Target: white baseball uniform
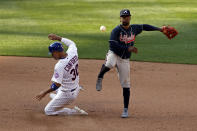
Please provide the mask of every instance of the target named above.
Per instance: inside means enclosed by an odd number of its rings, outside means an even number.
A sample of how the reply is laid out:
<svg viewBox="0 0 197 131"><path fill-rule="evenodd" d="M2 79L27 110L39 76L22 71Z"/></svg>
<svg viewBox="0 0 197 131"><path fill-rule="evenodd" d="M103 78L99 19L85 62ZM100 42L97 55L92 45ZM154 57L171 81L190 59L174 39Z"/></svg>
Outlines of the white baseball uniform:
<svg viewBox="0 0 197 131"><path fill-rule="evenodd" d="M74 42L66 38L62 38L61 42L63 42L67 47L68 45L68 49L66 53L68 54L66 58L62 59L59 60L55 66L54 71L53 77L52 77L51 81L54 82L61 84L57 92L57 94L47 105L44 110L46 115L68 115L75 114L78 112L74 109L67 108L63 108L64 106L69 104L73 102L76 98L77 97L81 87L79 85L78 63L78 57L77 48Z"/></svg>

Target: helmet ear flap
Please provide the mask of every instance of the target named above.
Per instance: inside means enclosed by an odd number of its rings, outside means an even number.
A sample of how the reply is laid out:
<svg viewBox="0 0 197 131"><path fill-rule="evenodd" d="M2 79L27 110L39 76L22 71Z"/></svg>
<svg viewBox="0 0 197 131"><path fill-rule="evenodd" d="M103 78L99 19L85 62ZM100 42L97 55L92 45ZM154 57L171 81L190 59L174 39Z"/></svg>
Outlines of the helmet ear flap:
<svg viewBox="0 0 197 131"><path fill-rule="evenodd" d="M52 53L52 47L50 46L47 48L49 49L49 53Z"/></svg>

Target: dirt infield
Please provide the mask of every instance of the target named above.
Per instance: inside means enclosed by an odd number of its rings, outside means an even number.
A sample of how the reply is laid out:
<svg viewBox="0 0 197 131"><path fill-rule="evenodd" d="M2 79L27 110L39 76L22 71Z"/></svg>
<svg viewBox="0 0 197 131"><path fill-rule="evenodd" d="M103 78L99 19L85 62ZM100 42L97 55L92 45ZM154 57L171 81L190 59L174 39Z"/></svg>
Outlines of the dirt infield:
<svg viewBox="0 0 197 131"><path fill-rule="evenodd" d="M54 65L57 61L50 58L12 57L8 57L0 56L0 84L1 88L0 95L0 130L5 131L18 130L22 131L33 130L37 131L42 130L53 131L57 130L59 131L63 130L72 131L143 131L192 131L197 130L197 65L166 64L141 62L131 62L132 97L129 111L130 113L130 118L126 119L120 118L123 104L122 95L122 91L116 74L116 70L112 70L108 73L107 73L103 82L103 89L101 92L97 92L95 88L96 77L99 70L104 61L100 60L80 60L79 68L80 78L80 84L84 86L85 91L81 91L74 105L77 105L88 112L89 116L60 116L52 117L44 115L43 110L45 106L50 100L48 96L44 98L41 102L35 101L34 96L42 90L49 87Z"/></svg>

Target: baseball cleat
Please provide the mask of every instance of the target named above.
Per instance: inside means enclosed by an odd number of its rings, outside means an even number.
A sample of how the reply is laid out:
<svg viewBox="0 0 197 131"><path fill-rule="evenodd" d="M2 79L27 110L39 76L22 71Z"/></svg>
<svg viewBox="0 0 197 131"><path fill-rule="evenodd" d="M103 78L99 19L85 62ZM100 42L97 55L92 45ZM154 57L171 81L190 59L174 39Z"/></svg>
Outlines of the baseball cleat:
<svg viewBox="0 0 197 131"><path fill-rule="evenodd" d="M123 118L128 118L129 114L128 116L128 108L124 108L123 112L121 116Z"/></svg>
<svg viewBox="0 0 197 131"><path fill-rule="evenodd" d="M101 91L102 87L102 82L103 78L98 78L97 81L96 85L96 89L97 91Z"/></svg>
<svg viewBox="0 0 197 131"><path fill-rule="evenodd" d="M88 113L76 106L73 108L82 115L88 115Z"/></svg>
<svg viewBox="0 0 197 131"><path fill-rule="evenodd" d="M49 95L52 100L57 94L53 93L49 93L51 94Z"/></svg>
<svg viewBox="0 0 197 131"><path fill-rule="evenodd" d="M83 90L85 89L81 86L79 86L79 90L85 91Z"/></svg>

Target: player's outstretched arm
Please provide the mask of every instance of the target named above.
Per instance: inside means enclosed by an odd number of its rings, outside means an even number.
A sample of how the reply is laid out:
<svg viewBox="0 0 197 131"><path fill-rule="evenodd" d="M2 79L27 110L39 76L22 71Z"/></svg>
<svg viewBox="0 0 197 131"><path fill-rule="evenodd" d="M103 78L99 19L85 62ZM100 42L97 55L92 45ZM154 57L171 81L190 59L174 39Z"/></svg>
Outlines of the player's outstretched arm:
<svg viewBox="0 0 197 131"><path fill-rule="evenodd" d="M77 54L77 49L76 45L72 40L65 38L59 36L55 34L49 34L48 37L50 40L57 40L62 42L67 46L68 46L67 54L69 51L71 53L72 52L76 54Z"/></svg>
<svg viewBox="0 0 197 131"><path fill-rule="evenodd" d="M145 24L142 25L143 29L143 30L148 31L162 31L162 28L156 27L151 25Z"/></svg>
<svg viewBox="0 0 197 131"><path fill-rule="evenodd" d="M143 30L148 31L160 31L161 32L169 38L167 39L171 39L175 37L178 33L176 29L170 26L162 26L162 28L156 27L151 25L145 24L141 25L143 26Z"/></svg>
<svg viewBox="0 0 197 131"><path fill-rule="evenodd" d="M163 26L161 32L165 35L166 35L167 38L171 40L173 38L177 35L178 35L178 31L174 28L170 26Z"/></svg>
<svg viewBox="0 0 197 131"><path fill-rule="evenodd" d="M62 38L61 41L62 42L67 46L74 45L75 47L75 43L71 40L66 38Z"/></svg>
<svg viewBox="0 0 197 131"><path fill-rule="evenodd" d="M50 86L52 87L44 91L41 91L37 96L36 94L36 99L39 101L43 98L49 93L57 89L62 85L58 83L54 83Z"/></svg>
<svg viewBox="0 0 197 131"><path fill-rule="evenodd" d="M63 42L66 46L75 45L75 44L72 40L65 38L62 37L55 34L49 34L48 37L50 40L57 40Z"/></svg>
<svg viewBox="0 0 197 131"><path fill-rule="evenodd" d="M56 40L61 41L62 37L59 36L55 34L49 34L48 37L50 40Z"/></svg>
<svg viewBox="0 0 197 131"><path fill-rule="evenodd" d="M41 91L37 96L36 94L36 99L39 101L43 98L49 93L53 91L52 89L49 89L45 91Z"/></svg>
<svg viewBox="0 0 197 131"><path fill-rule="evenodd" d="M131 45L128 49L129 52L132 52L136 54L138 53L138 49L136 47L132 46Z"/></svg>

